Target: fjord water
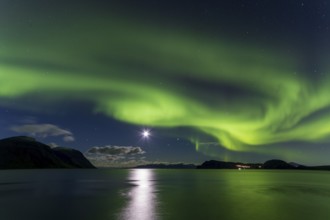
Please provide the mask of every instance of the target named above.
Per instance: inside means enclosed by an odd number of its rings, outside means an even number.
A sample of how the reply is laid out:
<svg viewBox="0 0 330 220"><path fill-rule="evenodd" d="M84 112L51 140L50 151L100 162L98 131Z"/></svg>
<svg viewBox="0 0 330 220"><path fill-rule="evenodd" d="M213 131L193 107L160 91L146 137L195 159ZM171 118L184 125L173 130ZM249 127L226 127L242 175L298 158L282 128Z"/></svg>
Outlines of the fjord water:
<svg viewBox="0 0 330 220"><path fill-rule="evenodd" d="M0 171L0 220L45 220L83 219L90 220L141 220L226 219L230 220L241 219L250 219L257 220L272 219L277 220L330 219L330 172L306 171L223 170L164 170L142 169L100 169L98 170L10 170Z"/></svg>

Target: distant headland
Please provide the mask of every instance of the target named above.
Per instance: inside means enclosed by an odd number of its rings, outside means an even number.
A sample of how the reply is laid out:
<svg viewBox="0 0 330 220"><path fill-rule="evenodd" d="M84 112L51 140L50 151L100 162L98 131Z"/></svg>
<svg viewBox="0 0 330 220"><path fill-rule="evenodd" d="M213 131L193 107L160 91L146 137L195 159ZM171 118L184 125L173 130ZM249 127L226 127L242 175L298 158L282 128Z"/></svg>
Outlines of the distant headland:
<svg viewBox="0 0 330 220"><path fill-rule="evenodd" d="M0 169L27 169L50 168L95 168L84 156L81 152L70 148L58 147L53 148L37 141L33 138L24 136L19 136L17 137L13 137L0 140Z"/></svg>
<svg viewBox="0 0 330 220"><path fill-rule="evenodd" d="M230 162L218 161L214 160L206 161L200 165L186 164L148 164L135 167L136 168L149 168L160 169L158 168L167 169L236 169L240 170L247 169L265 169L269 170L273 169L284 170L330 170L330 165L324 166L309 166L301 165L293 162L289 163L282 160L276 159L266 161L265 163L250 163L234 162Z"/></svg>
<svg viewBox="0 0 330 220"><path fill-rule="evenodd" d="M37 141L34 138L25 136L18 136L0 140L0 169L32 169L55 168L96 168L92 164L80 151L70 148L58 147L52 148L47 145ZM171 169L236 169L240 170L247 169L261 169L268 170L272 169L281 170L330 170L330 165L318 166L306 166L292 162L288 163L282 160L277 159L273 159L262 163L253 163L231 162L212 160L206 161L200 165L179 163L174 164L160 163L156 163L140 165L132 168Z"/></svg>
<svg viewBox="0 0 330 220"><path fill-rule="evenodd" d="M282 160L277 159L273 159L267 161L263 163L252 163L230 162L226 162L213 160L207 161L200 165L195 168L200 169L269 169L276 169L283 170L287 169L294 170L330 170L330 166L307 166L299 164L292 162L288 163Z"/></svg>

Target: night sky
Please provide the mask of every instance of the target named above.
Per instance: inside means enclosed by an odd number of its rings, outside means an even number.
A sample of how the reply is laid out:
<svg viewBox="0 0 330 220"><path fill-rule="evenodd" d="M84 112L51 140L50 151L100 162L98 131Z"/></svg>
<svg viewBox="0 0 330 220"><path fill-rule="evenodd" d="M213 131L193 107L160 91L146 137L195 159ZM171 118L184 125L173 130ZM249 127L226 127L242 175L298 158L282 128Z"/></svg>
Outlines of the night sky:
<svg viewBox="0 0 330 220"><path fill-rule="evenodd" d="M1 0L0 8L0 138L21 135L33 136L40 141L55 146L68 146L82 151L97 165L120 166L159 162L170 162L199 163L211 159L230 161L259 162L275 158L311 165L330 164L330 63L330 1L324 0L223 0L219 1L169 0L110 1L100 0L87 1L41 0ZM149 137L142 137L144 129L151 131Z"/></svg>

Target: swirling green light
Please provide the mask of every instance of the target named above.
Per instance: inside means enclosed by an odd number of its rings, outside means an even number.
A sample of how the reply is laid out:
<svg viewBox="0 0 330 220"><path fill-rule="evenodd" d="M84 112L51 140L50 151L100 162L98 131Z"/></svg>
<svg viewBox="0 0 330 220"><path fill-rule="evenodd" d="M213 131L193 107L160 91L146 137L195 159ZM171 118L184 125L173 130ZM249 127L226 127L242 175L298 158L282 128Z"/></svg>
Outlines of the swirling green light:
<svg viewBox="0 0 330 220"><path fill-rule="evenodd" d="M5 42L7 49L0 51L0 98L15 99L37 94L46 98L55 97L59 99L78 99L92 101L95 105L95 109L119 120L136 124L165 127L185 126L194 128L217 139L222 146L232 150L253 150L253 146L258 146L291 141L308 141L313 142L322 141L330 135L330 115L325 111L329 106L330 81L326 77L321 83L311 81L302 75L295 74L299 68L299 60L285 56L283 52L269 48L261 51L257 46L244 46L223 39L211 40L206 36L171 29L161 30L151 26L127 22L111 22L89 21L67 23L64 29L43 29L37 27L31 31L27 29L23 41L19 38L13 38L15 29L0 37L1 42Z"/></svg>

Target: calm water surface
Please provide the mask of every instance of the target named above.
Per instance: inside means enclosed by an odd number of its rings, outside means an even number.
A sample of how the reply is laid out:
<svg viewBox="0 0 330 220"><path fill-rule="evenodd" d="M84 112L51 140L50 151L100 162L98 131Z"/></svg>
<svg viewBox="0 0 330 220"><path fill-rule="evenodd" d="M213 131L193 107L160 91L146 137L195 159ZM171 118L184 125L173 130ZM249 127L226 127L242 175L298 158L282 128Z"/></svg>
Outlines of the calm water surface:
<svg viewBox="0 0 330 220"><path fill-rule="evenodd" d="M330 219L330 172L306 171L256 171L246 170L242 171L232 170L162 170L140 169L122 170L101 169L97 170L16 170L0 171L0 220L7 220L54 220L76 219L83 220L163 220L202 219L206 220L219 219L233 220L238 219L254 219L295 220L310 219L317 220Z"/></svg>

